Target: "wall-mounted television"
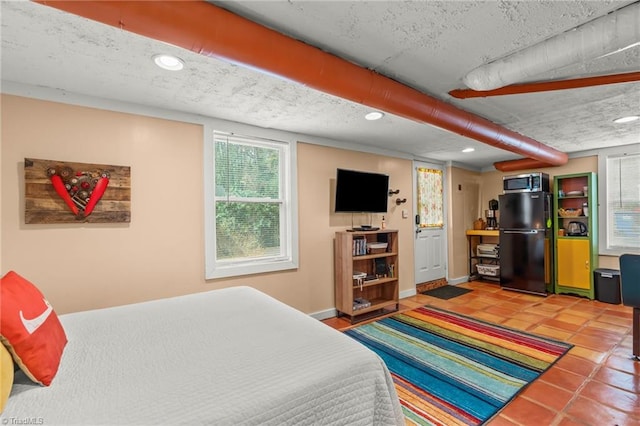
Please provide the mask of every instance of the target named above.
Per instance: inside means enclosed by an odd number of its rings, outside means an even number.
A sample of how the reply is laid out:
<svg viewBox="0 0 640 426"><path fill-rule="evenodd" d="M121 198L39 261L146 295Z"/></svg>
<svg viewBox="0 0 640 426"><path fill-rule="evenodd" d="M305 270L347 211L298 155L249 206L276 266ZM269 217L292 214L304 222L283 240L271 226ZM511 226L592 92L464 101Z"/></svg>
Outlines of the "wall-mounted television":
<svg viewBox="0 0 640 426"><path fill-rule="evenodd" d="M387 213L387 207L389 184L389 176L384 174L359 171L342 169L337 169L336 182L335 212L368 213Z"/></svg>

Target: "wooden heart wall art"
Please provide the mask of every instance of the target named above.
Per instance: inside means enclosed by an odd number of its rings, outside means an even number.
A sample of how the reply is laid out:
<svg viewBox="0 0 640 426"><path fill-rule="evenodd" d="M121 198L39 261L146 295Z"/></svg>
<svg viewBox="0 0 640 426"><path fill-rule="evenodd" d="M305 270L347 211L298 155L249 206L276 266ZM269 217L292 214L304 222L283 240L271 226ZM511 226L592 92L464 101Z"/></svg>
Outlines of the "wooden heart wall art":
<svg viewBox="0 0 640 426"><path fill-rule="evenodd" d="M85 217L91 214L97 203L103 195L109 183L110 172L103 170L81 171L75 171L69 167L60 167L52 166L47 169L47 173L56 192L69 208L76 216L81 215Z"/></svg>
<svg viewBox="0 0 640 426"><path fill-rule="evenodd" d="M116 222L130 222L130 167L122 166L66 162L51 160L42 160L25 158L25 223L52 223L97 222L105 223Z"/></svg>

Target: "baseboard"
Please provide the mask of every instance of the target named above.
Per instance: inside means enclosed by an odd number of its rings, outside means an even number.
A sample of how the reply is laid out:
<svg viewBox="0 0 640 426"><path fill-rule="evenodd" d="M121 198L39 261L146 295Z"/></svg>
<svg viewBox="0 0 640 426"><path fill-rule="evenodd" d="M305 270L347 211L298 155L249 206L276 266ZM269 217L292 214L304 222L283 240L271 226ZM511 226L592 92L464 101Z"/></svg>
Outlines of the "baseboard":
<svg viewBox="0 0 640 426"><path fill-rule="evenodd" d="M312 317L316 319L321 321L330 318L337 317L337 310L333 308L309 314ZM399 298L402 299L414 296L417 294L416 288L406 290L399 292ZM460 278L447 280L449 285L456 285L468 281L468 277L462 277Z"/></svg>
<svg viewBox="0 0 640 426"><path fill-rule="evenodd" d="M330 318L336 317L337 315L337 310L333 308L309 314L311 317L321 321Z"/></svg>
<svg viewBox="0 0 640 426"><path fill-rule="evenodd" d="M449 285L456 285L470 281L469 280L469 276L465 276L457 278L449 279L448 282Z"/></svg>
<svg viewBox="0 0 640 426"><path fill-rule="evenodd" d="M412 289L401 291L399 294L399 298L401 299L414 296L417 294L416 288L412 288Z"/></svg>

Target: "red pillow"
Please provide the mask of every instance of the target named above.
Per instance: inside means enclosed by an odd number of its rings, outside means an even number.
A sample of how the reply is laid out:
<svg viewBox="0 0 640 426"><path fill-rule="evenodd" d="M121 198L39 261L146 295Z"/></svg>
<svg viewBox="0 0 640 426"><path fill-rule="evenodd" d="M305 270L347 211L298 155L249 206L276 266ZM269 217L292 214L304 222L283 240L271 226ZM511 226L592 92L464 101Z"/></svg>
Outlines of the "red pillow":
<svg viewBox="0 0 640 426"><path fill-rule="evenodd" d="M39 290L30 282L11 270L0 281L0 337L11 353L14 360L27 375L35 382L48 386L56 375L62 354L67 341L66 335L58 318L52 307Z"/></svg>

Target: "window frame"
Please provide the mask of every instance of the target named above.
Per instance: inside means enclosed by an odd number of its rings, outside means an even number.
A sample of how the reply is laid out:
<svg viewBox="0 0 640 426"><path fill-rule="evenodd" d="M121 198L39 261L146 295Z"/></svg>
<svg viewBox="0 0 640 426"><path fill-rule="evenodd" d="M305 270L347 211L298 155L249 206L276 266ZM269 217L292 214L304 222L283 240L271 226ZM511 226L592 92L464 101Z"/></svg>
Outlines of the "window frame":
<svg viewBox="0 0 640 426"><path fill-rule="evenodd" d="M288 270L298 268L298 238L296 156L296 142L279 138L241 135L226 131L217 129L207 125L204 129L205 133L204 160L204 198L205 242L205 279L213 279ZM225 260L217 260L216 223L215 156L216 135L222 135L230 137L233 141L261 147L276 148L280 151L280 194L279 199L281 203L280 228L280 242L281 252L278 256ZM264 202L274 202L270 199Z"/></svg>
<svg viewBox="0 0 640 426"><path fill-rule="evenodd" d="M613 157L620 157L626 155L640 155L640 144L632 144L598 151L598 212L599 216L598 221L598 245L599 255L610 256L619 256L626 253L640 254L640 249L628 248L621 249L608 247L608 234L609 230L608 215L607 173L607 160Z"/></svg>

